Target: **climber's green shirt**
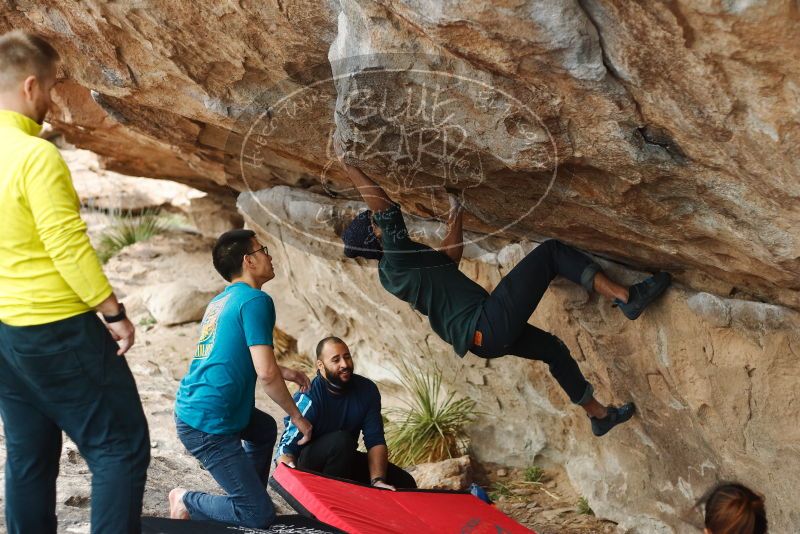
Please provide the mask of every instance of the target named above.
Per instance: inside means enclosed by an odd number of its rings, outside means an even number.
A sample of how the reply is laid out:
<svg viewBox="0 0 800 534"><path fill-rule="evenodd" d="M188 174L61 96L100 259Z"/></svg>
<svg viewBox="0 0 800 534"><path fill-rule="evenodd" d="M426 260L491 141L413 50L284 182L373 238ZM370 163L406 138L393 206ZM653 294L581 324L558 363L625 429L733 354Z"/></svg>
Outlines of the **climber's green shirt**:
<svg viewBox="0 0 800 534"><path fill-rule="evenodd" d="M384 253L379 265L379 278L384 288L397 297L409 303L418 311L428 316L432 328L442 339L451 344L459 356L464 356L471 346L481 305L488 296L487 291L463 274L447 255L410 239L399 206L395 205L388 209L374 214L373 219L382 231L382 244Z"/></svg>
<svg viewBox="0 0 800 534"><path fill-rule="evenodd" d="M25 326L49 323L89 311L109 296L112 290L86 232L86 226L79 214L79 200L73 186L68 168L53 144L37 136L42 126L26 116L10 111L0 110L0 321L13 326Z"/></svg>

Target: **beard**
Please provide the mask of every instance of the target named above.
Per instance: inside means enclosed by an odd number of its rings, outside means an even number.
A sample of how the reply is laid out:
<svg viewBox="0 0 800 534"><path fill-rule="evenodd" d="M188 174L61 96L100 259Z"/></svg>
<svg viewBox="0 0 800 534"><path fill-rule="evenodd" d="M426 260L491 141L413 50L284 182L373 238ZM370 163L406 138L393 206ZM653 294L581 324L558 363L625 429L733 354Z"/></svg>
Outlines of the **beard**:
<svg viewBox="0 0 800 534"><path fill-rule="evenodd" d="M331 389L335 392L343 392L350 388L352 381L352 375L353 369L349 367L350 377L346 381L342 379L339 372L335 371L330 371L326 366L324 369L324 377L327 381Z"/></svg>
<svg viewBox="0 0 800 534"><path fill-rule="evenodd" d="M44 121L46 117L49 110L49 105L45 102L37 102L34 107L34 111L35 117L33 117L36 122L41 125Z"/></svg>

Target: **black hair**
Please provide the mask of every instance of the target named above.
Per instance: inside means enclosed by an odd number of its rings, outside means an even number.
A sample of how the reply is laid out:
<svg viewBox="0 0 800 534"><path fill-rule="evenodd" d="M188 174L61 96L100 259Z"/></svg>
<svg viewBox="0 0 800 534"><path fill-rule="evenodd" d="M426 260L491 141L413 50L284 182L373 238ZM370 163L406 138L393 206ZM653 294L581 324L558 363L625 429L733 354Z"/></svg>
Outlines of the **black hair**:
<svg viewBox="0 0 800 534"><path fill-rule="evenodd" d="M217 239L212 252L212 258L214 267L225 280L229 282L234 278L242 274L242 262L245 255L251 252L252 240L255 236L255 232L251 230L241 229L236 229L224 233Z"/></svg>
<svg viewBox="0 0 800 534"><path fill-rule="evenodd" d="M344 252L345 256L351 258L362 257L368 259L375 259L380 260L383 255L383 251L381 241L375 234L372 225L372 211L367 210L358 214L343 231L341 238L344 244Z"/></svg>
<svg viewBox="0 0 800 534"><path fill-rule="evenodd" d="M319 341L316 347L315 351L317 360L320 360L321 354L324 347L328 342L336 343L346 345L344 341L338 337L334 336L328 336Z"/></svg>

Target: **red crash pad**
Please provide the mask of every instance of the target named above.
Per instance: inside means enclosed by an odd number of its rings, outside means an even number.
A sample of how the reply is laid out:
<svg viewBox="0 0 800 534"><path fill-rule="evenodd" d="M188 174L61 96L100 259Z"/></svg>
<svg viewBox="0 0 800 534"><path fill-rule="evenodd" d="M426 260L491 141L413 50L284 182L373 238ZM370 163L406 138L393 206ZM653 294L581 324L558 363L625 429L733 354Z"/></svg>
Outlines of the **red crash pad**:
<svg viewBox="0 0 800 534"><path fill-rule="evenodd" d="M296 511L351 534L406 534L410 533L473 534L529 534L533 532L469 493L431 490L399 490L395 492L384 490L287 467L280 463L269 483Z"/></svg>

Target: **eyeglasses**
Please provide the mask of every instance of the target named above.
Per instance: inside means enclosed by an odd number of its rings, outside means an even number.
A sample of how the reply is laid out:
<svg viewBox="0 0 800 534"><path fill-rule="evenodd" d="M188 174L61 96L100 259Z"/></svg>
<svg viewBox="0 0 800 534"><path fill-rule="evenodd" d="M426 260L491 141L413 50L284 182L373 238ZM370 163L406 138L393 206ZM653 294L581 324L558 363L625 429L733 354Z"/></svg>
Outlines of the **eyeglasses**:
<svg viewBox="0 0 800 534"><path fill-rule="evenodd" d="M246 254L244 255L250 255L255 254L261 251L262 251L266 254L264 255L269 255L268 248L267 246L264 246L260 248Z"/></svg>

